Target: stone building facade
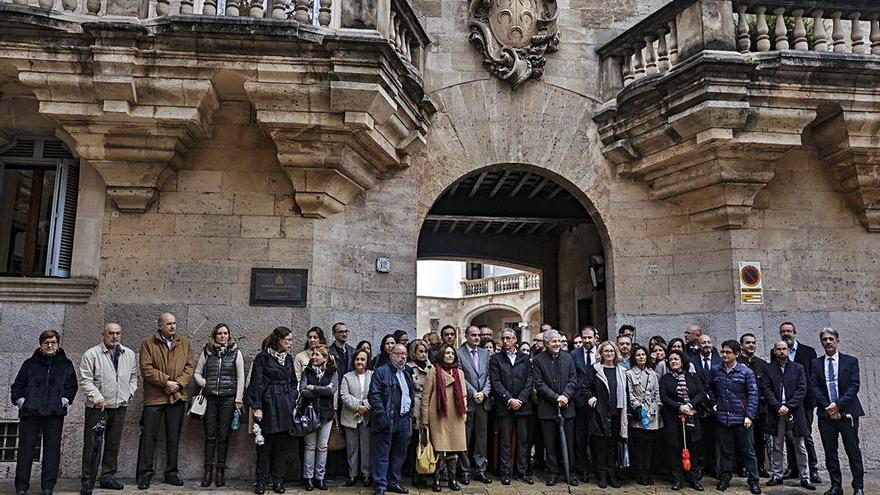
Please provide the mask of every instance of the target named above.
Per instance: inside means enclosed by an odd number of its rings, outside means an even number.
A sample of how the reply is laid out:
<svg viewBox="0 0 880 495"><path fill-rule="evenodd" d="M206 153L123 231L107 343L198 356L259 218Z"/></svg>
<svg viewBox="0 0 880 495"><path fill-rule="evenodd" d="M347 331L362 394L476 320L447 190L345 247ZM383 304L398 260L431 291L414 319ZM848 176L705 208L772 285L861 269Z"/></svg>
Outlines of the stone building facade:
<svg viewBox="0 0 880 495"><path fill-rule="evenodd" d="M861 358L866 432L878 428L877 323L880 311L880 7L864 1L576 0L555 1L556 22L541 33L559 38L540 60L513 66L528 78L514 86L470 39L475 14L465 0L353 0L218 4L207 1L195 11L190 1L17 0L0 3L0 160L8 171L28 168L8 151L28 141L31 159L51 148L56 174L64 159L77 162L76 204L53 232L61 249L31 256L27 276L0 277L0 386L6 387L44 328L61 329L64 349L75 359L97 341L102 321L120 320L128 346L153 333L159 312L172 311L199 348L214 323L225 321L251 357L263 336L278 324L294 327L301 347L307 327L345 321L354 341L416 326L415 269L426 222L439 198L454 196L460 180L472 179L471 197L530 187L529 201L569 194L586 213L581 223L509 214L497 228L480 216L451 219L450 234L469 220L468 233L492 236L450 246L481 251L480 257L504 244L503 263L540 252L545 319L569 330L588 320L607 330L631 322L641 335L680 335L686 323L697 322L718 341L754 331L766 356L782 320L795 321L802 341L817 347L820 327L833 326L842 334L842 349ZM251 268L308 269L307 303L303 306L257 306L249 304ZM78 477L83 403L76 401L66 424L63 475ZM750 306L739 301L738 261L762 262L764 303ZM182 450L186 477L195 477L201 463L201 426L187 421ZM253 476L252 442L242 431L232 442L237 454L229 476ZM137 400L130 411L124 451L135 450L140 404ZM867 464L876 468L880 441L863 437ZM0 398L0 421L14 421L16 409ZM491 172L500 185L487 191L478 183ZM122 461L122 475L133 476L135 458ZM769 11L791 20L767 27ZM376 258L390 258L390 271L376 271ZM32 223L31 249L44 226ZM522 184L509 182L508 170L522 174ZM563 193L543 190L548 180ZM35 274L34 259L48 265Z"/></svg>

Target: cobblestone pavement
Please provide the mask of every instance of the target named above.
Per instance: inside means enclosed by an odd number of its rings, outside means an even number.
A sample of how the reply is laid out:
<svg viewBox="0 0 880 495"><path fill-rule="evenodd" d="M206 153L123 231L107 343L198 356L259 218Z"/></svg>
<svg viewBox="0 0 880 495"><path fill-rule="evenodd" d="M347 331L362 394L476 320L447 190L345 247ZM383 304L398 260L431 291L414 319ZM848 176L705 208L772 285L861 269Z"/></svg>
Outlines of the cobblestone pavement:
<svg viewBox="0 0 880 495"><path fill-rule="evenodd" d="M227 495L253 494L251 481L229 481L230 486L222 488L201 488L196 480L187 481L185 487L175 487L161 483L154 483L148 491L137 491L134 480L120 480L126 487L123 491L95 490L94 495L122 495L126 494L151 495L189 495L209 493L215 493ZM540 493L562 495L568 492L567 486L558 484L553 487L547 487L541 481L531 486L514 481L510 486L504 486L497 479L490 485L475 483L463 488L461 493L465 495L512 495ZM619 489L610 488L606 490L599 489L593 482L570 488L572 494L605 494L612 495L619 493L632 495L641 494L672 494L695 495L699 493L688 488L674 493L665 482L658 482L655 486L645 487L629 482ZM811 492L799 488L793 479L788 481L785 487L764 487L762 479L762 490L765 495L798 495L813 494L820 495L831 486L826 482L817 486L817 491ZM328 483L329 487L328 494L343 493L349 495L372 495L372 488L346 488L336 483ZM56 486L55 495L79 495L79 480L64 479ZM880 494L880 472L869 472L866 476L865 494ZM726 490L725 495L750 495L744 479L734 479L730 489ZM0 494L14 494L14 486L12 480L1 480L0 485ZM707 494L719 493L714 490L715 479L707 478L704 483ZM428 495L433 493L429 488L413 489L408 485L411 495ZM286 494L301 494L306 492L297 486L287 486ZM846 475L844 481L846 495L850 495L852 491L849 487L849 479ZM29 494L39 494L39 481L35 479L37 485L32 487ZM309 495L318 495L323 492L315 490ZM452 493L444 486L443 493ZM266 495L272 495L271 489ZM827 474L822 476L827 480Z"/></svg>

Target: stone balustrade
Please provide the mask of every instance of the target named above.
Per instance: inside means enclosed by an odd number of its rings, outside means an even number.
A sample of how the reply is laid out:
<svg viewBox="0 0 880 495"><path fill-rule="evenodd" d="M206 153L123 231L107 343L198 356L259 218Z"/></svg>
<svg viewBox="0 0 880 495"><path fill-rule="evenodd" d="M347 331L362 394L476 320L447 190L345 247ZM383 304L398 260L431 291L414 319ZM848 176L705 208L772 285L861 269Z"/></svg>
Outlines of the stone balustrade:
<svg viewBox="0 0 880 495"><path fill-rule="evenodd" d="M674 1L637 24L598 50L607 72L606 88L612 93L642 78L665 75L682 61L680 46L689 44L688 57L702 50L737 51L744 54L789 50L859 54L880 56L880 2L860 0L836 1L792 0L699 2L689 0ZM714 28L698 33L692 33L693 22L705 22ZM701 7L709 4L721 4L720 9L728 9L728 13ZM694 13L694 5L700 8Z"/></svg>
<svg viewBox="0 0 880 495"><path fill-rule="evenodd" d="M508 275L461 281L462 293L464 297L472 297L531 290L540 290L540 275L533 273L518 273Z"/></svg>

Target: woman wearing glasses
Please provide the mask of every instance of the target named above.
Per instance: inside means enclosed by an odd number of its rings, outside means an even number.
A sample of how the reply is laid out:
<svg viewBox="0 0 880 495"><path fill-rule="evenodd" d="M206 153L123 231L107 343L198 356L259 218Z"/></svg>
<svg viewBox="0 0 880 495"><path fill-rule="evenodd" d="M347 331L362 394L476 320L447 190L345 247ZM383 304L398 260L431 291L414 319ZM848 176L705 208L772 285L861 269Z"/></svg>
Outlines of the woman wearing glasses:
<svg viewBox="0 0 880 495"><path fill-rule="evenodd" d="M23 495L28 492L35 448L40 437L43 441L41 484L41 494L51 495L59 473L61 434L65 415L77 391L77 379L72 363L60 347L60 334L53 330L45 330L39 337L39 348L22 365L11 387L11 397L19 412L20 423L15 482L16 495Z"/></svg>

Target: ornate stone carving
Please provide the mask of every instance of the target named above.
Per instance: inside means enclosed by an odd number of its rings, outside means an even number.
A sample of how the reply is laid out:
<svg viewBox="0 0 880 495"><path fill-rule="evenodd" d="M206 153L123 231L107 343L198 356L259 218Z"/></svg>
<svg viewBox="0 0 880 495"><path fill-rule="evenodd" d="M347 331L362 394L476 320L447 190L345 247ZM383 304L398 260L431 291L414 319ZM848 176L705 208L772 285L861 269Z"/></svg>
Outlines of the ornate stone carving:
<svg viewBox="0 0 880 495"><path fill-rule="evenodd" d="M555 0L471 0L469 10L470 41L478 45L482 53L485 68L494 76L509 81L514 90L529 78L541 79L546 61L545 54L555 52L559 42L559 36L557 24L558 12Z"/></svg>

